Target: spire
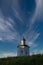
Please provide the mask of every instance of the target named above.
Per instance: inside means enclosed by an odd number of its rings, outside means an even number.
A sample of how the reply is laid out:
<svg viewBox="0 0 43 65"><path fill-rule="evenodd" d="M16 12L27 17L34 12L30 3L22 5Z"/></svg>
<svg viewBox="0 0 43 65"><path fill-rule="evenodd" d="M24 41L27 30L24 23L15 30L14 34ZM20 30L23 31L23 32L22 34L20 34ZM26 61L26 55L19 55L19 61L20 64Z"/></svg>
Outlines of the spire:
<svg viewBox="0 0 43 65"><path fill-rule="evenodd" d="M23 35L21 42L21 45L25 45L25 41L26 41Z"/></svg>
<svg viewBox="0 0 43 65"><path fill-rule="evenodd" d="M25 41L24 35L22 38L23 41Z"/></svg>

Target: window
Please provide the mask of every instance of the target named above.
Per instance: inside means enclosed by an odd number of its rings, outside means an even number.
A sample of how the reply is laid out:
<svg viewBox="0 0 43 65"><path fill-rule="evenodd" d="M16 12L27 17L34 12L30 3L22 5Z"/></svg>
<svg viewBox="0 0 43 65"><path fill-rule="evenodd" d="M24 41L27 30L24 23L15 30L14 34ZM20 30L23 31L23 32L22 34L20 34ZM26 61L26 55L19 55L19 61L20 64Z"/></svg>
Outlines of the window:
<svg viewBox="0 0 43 65"><path fill-rule="evenodd" d="M27 52L26 50L26 54L27 56Z"/></svg>
<svg viewBox="0 0 43 65"><path fill-rule="evenodd" d="M23 54L23 50L21 50L22 55Z"/></svg>

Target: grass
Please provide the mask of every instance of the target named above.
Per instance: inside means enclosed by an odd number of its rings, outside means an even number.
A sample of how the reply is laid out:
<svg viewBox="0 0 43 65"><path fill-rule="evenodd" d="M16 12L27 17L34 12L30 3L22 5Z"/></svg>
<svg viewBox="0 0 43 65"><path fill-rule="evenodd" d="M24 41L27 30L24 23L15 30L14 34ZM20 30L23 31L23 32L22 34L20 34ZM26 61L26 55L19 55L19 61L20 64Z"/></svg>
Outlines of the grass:
<svg viewBox="0 0 43 65"><path fill-rule="evenodd" d="M27 56L17 57L12 57L4 58L0 58L0 65L43 65L43 53L42 55L38 54L38 55Z"/></svg>

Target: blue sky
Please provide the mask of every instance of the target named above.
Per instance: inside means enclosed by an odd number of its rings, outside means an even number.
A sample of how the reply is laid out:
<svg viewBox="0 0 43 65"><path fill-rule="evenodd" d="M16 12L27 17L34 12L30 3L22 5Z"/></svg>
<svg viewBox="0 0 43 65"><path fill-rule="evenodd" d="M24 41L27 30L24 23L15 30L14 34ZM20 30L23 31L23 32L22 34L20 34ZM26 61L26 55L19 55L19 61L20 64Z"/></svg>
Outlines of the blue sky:
<svg viewBox="0 0 43 65"><path fill-rule="evenodd" d="M39 53L43 53L43 0L0 0L0 57L15 56L17 55L17 45L20 44L20 39L21 41L22 36L24 36L26 40L26 45L27 43L30 47L30 54L36 53L35 54Z"/></svg>

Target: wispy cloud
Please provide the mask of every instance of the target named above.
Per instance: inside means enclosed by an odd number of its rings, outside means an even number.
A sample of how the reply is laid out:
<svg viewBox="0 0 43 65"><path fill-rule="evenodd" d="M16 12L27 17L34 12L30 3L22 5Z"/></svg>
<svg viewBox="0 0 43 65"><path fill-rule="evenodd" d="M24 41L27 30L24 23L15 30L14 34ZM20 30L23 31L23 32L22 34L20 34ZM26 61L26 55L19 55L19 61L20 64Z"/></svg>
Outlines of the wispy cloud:
<svg viewBox="0 0 43 65"><path fill-rule="evenodd" d="M32 42L33 43L33 41L35 41L36 39L38 39L39 35L40 35L40 32L37 31L37 30L34 30L35 29L35 26L34 26L38 17L40 17L41 14L41 11L42 11L42 5L43 5L42 1L43 2L42 0L35 0L36 1L36 7L33 14L32 14L32 17L30 16L30 19L29 19L29 16L28 16L29 21L27 21L27 19L25 17L26 16L23 11L21 10L21 8L20 8L19 0L9 0L9 2L7 0L5 1L6 2L6 7L5 8L3 7L3 9L5 9L6 12L7 14L6 8L8 6L8 8L7 9L9 9L10 8L12 10L13 13L12 14L11 16L9 16L8 17L6 16L5 18L3 13L2 13L2 10L0 9L0 39L4 38L3 39L7 39L8 40L8 39L16 39L17 37L20 37L20 34L19 35L20 31L19 31L17 33L16 28L18 28L18 26L16 25L17 23L16 24L15 17L15 16L18 23L18 19L20 24L19 28L22 28L23 27L23 29L22 30L25 29L25 32L24 31L22 35L24 35L25 37L28 38L29 42ZM9 10L8 10L8 13L9 13ZM14 16L14 19L12 18ZM22 21L23 23L21 23ZM23 25L21 26L21 24ZM28 27L26 27L28 25ZM30 23L30 24L27 24ZM30 19L32 19L30 20ZM25 25L25 27L24 26ZM11 11L10 11L11 12ZM11 17L12 16L12 17ZM25 23L26 23L26 24ZM36 25L37 26L37 25ZM34 29L33 28L34 28ZM21 32L22 32L22 31Z"/></svg>
<svg viewBox="0 0 43 65"><path fill-rule="evenodd" d="M36 7L34 13L30 19L30 29L31 29L33 25L37 22L39 22L37 20L41 19L41 18L43 14L43 0L35 0L36 2Z"/></svg>
<svg viewBox="0 0 43 65"><path fill-rule="evenodd" d="M35 0L36 2L36 7L33 14L30 18L29 20L29 24L27 24L28 26L28 28L24 35L28 40L28 42L30 45L30 47L33 43L34 45L34 43L38 38L40 36L40 32L38 30L38 25L36 23L40 22L37 20L40 20L43 14L43 0ZM35 24L36 24L36 25L35 26Z"/></svg>
<svg viewBox="0 0 43 65"><path fill-rule="evenodd" d="M23 23L24 22L23 17L21 17L20 13L14 8L12 8L14 13L14 16L19 20L21 21L18 23Z"/></svg>
<svg viewBox="0 0 43 65"><path fill-rule="evenodd" d="M37 27L36 29L27 30L25 34L24 35L27 40L27 43L31 46L35 44L36 46L35 41L39 38L40 34L40 31L39 33L37 29L36 31Z"/></svg>
<svg viewBox="0 0 43 65"><path fill-rule="evenodd" d="M6 19L5 17L5 20L3 15L1 15L0 18L0 40L13 40L17 38L17 35L19 38L19 34L16 32L15 28L14 28L16 24L14 22L13 19L9 18ZM14 27L13 26L14 23Z"/></svg>
<svg viewBox="0 0 43 65"><path fill-rule="evenodd" d="M12 57L17 56L17 53L11 52L4 52L0 54L0 58Z"/></svg>
<svg viewBox="0 0 43 65"><path fill-rule="evenodd" d="M43 50L41 49L42 50L37 49L33 50L31 53L30 51L30 55L36 54L34 55L39 54L43 54Z"/></svg>

